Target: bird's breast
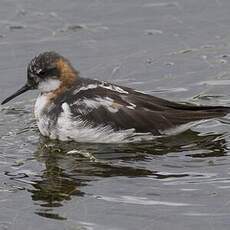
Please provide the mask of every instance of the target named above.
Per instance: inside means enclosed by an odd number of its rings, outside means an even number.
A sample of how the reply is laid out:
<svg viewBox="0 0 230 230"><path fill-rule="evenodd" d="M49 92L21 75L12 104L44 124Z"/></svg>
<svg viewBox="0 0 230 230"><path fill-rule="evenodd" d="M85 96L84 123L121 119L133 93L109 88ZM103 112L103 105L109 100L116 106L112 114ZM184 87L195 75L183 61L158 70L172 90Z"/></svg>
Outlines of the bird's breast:
<svg viewBox="0 0 230 230"><path fill-rule="evenodd" d="M49 136L50 119L49 118L47 115L47 111L52 107L52 104L50 99L51 97L50 93L42 93L44 94L40 94L37 99L34 108L34 113L37 123L39 129L43 136Z"/></svg>
<svg viewBox="0 0 230 230"><path fill-rule="evenodd" d="M39 119L43 114L45 110L46 110L48 105L50 104L49 95L47 94L40 94L37 99L34 107L34 113L36 120L40 120Z"/></svg>

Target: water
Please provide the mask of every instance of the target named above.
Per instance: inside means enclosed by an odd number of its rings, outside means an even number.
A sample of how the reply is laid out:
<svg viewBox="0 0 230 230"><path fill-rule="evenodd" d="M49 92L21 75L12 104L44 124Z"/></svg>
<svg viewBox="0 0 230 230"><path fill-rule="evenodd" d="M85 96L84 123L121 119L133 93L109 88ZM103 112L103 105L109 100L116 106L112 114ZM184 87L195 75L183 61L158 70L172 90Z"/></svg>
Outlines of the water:
<svg viewBox="0 0 230 230"><path fill-rule="evenodd" d="M230 201L230 176L229 172L230 164L230 121L228 117L204 122L183 133L174 136L157 139L149 143L133 144L112 144L62 143L44 138L39 135L32 113L37 92L28 92L0 109L0 229L23 229L114 230L129 230L206 229L229 229ZM107 1L101 0L89 1L50 1L2 0L0 12L0 98L4 98L23 85L26 77L26 65L33 56L44 50L56 50L70 59L75 67L80 69L82 76L101 79L132 87L170 100L212 105L230 105L229 96L230 77L229 73L230 47L229 0L190 0L167 1L147 0Z"/></svg>

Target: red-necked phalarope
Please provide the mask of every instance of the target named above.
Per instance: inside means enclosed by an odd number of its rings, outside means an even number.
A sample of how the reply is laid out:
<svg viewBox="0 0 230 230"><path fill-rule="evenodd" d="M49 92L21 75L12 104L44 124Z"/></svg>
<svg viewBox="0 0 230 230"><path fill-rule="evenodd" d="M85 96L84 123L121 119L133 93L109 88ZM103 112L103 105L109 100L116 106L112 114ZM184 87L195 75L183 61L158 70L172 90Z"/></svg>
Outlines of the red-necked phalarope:
<svg viewBox="0 0 230 230"><path fill-rule="evenodd" d="M230 112L230 107L218 106L198 106L179 104L139 92L127 87L120 86L102 81L81 78L78 73L67 59L55 52L45 52L34 58L29 64L27 71L27 83L22 88L1 103L4 104L22 93L32 89L40 89L40 94L37 99L34 110L36 120L41 134L48 137L65 141L70 140L81 142L103 142L107 143L116 142L128 142L153 139L154 136L159 136L176 127L204 119L223 116Z"/></svg>

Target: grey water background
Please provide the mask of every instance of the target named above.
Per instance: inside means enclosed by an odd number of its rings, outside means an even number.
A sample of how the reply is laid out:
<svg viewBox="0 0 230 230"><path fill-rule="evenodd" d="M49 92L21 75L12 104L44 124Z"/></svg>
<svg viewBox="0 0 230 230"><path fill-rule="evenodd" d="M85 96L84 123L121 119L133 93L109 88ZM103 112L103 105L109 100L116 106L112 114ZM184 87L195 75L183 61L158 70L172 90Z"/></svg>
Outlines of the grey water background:
<svg viewBox="0 0 230 230"><path fill-rule="evenodd" d="M174 136L156 139L150 143L118 145L62 143L42 138L39 134L32 113L37 92L28 92L0 109L0 229L28 230L32 229L105 230L117 230L128 229L132 230L203 229L230 229L230 123L228 118L216 119L204 122L183 133ZM0 99L7 97L25 83L26 75L26 65L39 51L54 50L69 58L83 76L101 79L132 87L157 96L176 101L215 105L230 105L230 1L226 0L122 0L52 0L48 1L40 0L0 0Z"/></svg>

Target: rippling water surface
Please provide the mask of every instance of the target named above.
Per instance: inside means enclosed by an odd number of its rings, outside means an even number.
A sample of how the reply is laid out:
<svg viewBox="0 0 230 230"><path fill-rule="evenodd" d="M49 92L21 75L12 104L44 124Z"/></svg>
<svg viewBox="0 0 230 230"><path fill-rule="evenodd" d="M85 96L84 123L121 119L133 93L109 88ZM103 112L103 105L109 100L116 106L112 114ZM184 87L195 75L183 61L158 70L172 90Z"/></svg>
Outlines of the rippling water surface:
<svg viewBox="0 0 230 230"><path fill-rule="evenodd" d="M189 130L174 136L159 138L151 142L131 144L110 144L64 143L49 140L40 136L33 115L33 106L37 92L29 92L1 108L0 111L0 229L30 229L107 230L128 229L133 230L202 229L229 229L230 221L230 121L229 117L205 121ZM230 105L230 69L229 65L230 55L230 2L226 0L201 1L195 0L162 1L156 0L98 1L27 1L5 0L1 2L0 17L0 99L8 96L23 84L26 76L26 64L35 54L45 50L55 50L71 59L74 66L80 69L82 76L101 79L132 87L145 92L171 100L212 105Z"/></svg>

